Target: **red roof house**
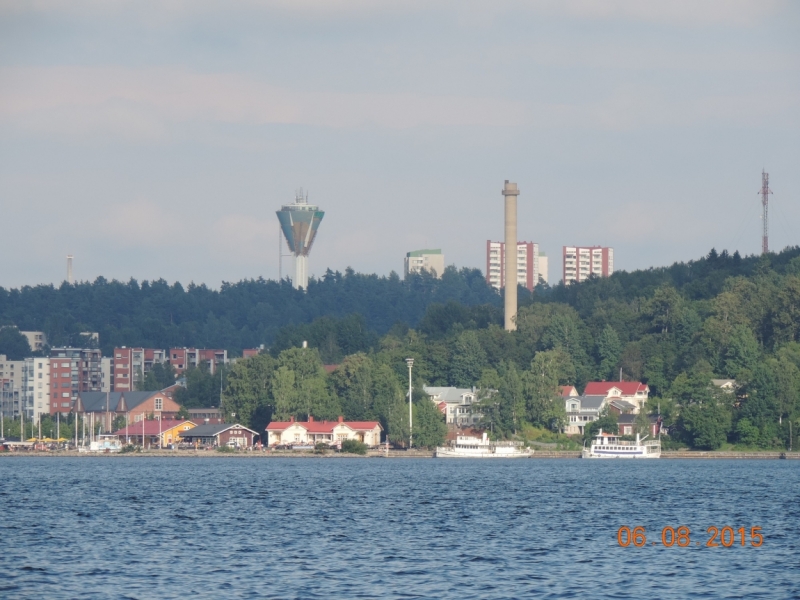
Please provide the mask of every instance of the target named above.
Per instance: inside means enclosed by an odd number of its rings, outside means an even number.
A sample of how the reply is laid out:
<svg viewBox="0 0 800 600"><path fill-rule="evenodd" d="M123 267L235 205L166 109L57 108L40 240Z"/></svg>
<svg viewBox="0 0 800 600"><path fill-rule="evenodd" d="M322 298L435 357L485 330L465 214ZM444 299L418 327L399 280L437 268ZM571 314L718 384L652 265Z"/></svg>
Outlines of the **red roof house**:
<svg viewBox="0 0 800 600"><path fill-rule="evenodd" d="M286 445L303 445L321 443L331 444L354 438L370 446L376 446L380 445L381 424L377 421L344 421L342 416L336 421L319 421L310 416L308 421L304 422L292 420L283 422L275 421L267 425L268 441L269 446Z"/></svg>

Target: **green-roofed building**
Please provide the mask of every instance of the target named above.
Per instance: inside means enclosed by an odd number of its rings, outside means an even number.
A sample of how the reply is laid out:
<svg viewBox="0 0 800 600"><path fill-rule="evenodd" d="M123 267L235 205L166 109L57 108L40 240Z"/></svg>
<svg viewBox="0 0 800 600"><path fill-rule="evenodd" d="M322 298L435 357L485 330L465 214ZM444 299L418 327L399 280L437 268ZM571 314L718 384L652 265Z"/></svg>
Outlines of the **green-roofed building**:
<svg viewBox="0 0 800 600"><path fill-rule="evenodd" d="M424 270L440 278L444 270L444 258L441 249L422 249L406 253L403 276L407 277L411 273L420 273Z"/></svg>

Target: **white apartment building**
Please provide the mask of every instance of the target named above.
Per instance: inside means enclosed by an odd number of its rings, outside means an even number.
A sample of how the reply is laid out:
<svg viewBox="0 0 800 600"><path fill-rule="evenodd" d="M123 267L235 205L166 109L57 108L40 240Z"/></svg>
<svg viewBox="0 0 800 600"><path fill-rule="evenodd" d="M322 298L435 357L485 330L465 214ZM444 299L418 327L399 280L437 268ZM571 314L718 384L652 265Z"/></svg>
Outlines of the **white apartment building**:
<svg viewBox="0 0 800 600"><path fill-rule="evenodd" d="M544 283L549 284L549 263L547 255L543 252L540 251L538 255L538 270L537 285L540 278Z"/></svg>
<svg viewBox="0 0 800 600"><path fill-rule="evenodd" d="M46 334L40 331L20 331L20 333L26 337L30 347L33 352L41 352L47 344Z"/></svg>
<svg viewBox="0 0 800 600"><path fill-rule="evenodd" d="M24 404L26 411L26 417L34 420L38 419L40 414L48 415L50 411L50 358L32 357L24 360L23 373L23 386Z"/></svg>
<svg viewBox="0 0 800 600"><path fill-rule="evenodd" d="M516 263L517 267L517 284L525 287L529 290L533 290L538 281L540 270L540 255L537 243L520 241L517 245ZM488 283L497 289L502 289L505 285L505 243L487 240L487 259L486 278Z"/></svg>
<svg viewBox="0 0 800 600"><path fill-rule="evenodd" d="M441 249L425 249L407 252L404 263L404 277L407 278L410 273L420 273L425 270L439 278L441 277L444 270L444 258Z"/></svg>
<svg viewBox="0 0 800 600"><path fill-rule="evenodd" d="M597 246L587 247L563 246L563 280L566 285L576 281L580 282L588 279L591 274L601 277L607 277L613 274L613 248Z"/></svg>

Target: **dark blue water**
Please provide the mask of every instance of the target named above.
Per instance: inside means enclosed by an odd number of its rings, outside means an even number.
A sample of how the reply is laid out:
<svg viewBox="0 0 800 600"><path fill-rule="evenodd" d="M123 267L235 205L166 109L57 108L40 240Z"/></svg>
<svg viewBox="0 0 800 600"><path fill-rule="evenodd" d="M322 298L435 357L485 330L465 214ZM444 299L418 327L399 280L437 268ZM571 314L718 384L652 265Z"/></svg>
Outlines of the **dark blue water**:
<svg viewBox="0 0 800 600"><path fill-rule="evenodd" d="M486 461L405 459L194 459L101 457L95 458L0 458L0 598L523 598L800 598L800 461L601 461L555 460ZM708 526L763 527L763 545L705 548ZM666 525L691 527L692 545L687 548L651 546ZM647 527L648 546L619 548L616 531L622 525Z"/></svg>

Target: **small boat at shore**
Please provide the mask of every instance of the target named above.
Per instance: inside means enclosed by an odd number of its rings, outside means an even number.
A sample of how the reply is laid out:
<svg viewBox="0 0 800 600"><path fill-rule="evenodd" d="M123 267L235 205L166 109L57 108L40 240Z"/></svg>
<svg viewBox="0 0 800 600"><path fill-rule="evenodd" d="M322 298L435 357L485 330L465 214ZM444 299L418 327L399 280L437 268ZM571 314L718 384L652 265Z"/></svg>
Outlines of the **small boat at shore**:
<svg viewBox="0 0 800 600"><path fill-rule="evenodd" d="M97 436L96 440L91 441L89 447L83 446L78 448L79 452L84 453L119 453L122 449L122 444L117 436L113 435L101 435L103 434Z"/></svg>
<svg viewBox="0 0 800 600"><path fill-rule="evenodd" d="M469 436L457 436L455 441L449 446L437 447L434 453L434 457L441 458L528 458L533 454L533 450L524 447L521 442L507 441L497 442L489 440L485 431L481 437Z"/></svg>
<svg viewBox="0 0 800 600"><path fill-rule="evenodd" d="M582 458L636 458L643 459L660 458L661 452L661 445L660 440L653 440L645 441L648 436L640 439L638 433L635 441L623 441L615 434L604 433L601 429L587 450L585 446L582 451Z"/></svg>

